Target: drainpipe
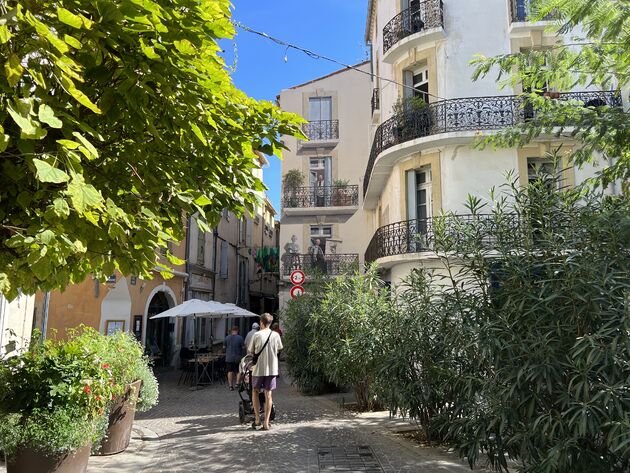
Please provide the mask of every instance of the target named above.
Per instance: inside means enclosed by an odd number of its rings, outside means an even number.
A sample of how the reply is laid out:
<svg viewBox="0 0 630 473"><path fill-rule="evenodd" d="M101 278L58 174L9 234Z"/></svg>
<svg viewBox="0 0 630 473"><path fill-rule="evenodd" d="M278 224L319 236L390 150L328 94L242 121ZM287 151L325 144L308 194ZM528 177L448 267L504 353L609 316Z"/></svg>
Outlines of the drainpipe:
<svg viewBox="0 0 630 473"><path fill-rule="evenodd" d="M42 341L46 339L48 320L50 299L51 295L50 291L46 291L44 297L44 303L42 317L42 332L41 339Z"/></svg>
<svg viewBox="0 0 630 473"><path fill-rule="evenodd" d="M183 300L189 300L190 278L191 271L190 268L190 244L191 246L190 232L192 221L192 216L187 217L187 229L185 241L186 242L185 251L185 271L189 276L185 278L184 283L184 296Z"/></svg>

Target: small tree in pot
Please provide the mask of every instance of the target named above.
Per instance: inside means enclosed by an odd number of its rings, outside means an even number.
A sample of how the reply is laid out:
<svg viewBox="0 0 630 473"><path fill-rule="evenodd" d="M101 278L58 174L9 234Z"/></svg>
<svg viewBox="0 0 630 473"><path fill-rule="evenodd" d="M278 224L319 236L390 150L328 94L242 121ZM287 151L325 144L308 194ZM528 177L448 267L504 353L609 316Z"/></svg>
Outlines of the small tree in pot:
<svg viewBox="0 0 630 473"><path fill-rule="evenodd" d="M415 96L407 98L399 98L394 105L392 109L392 117L396 119L396 126L394 130L395 136L398 143L408 141L408 140L428 135L433 122L428 103L421 96Z"/></svg>
<svg viewBox="0 0 630 473"><path fill-rule="evenodd" d="M332 206L347 206L352 205L352 198L347 192L347 188L349 184L349 180L338 179L333 180L332 199Z"/></svg>
<svg viewBox="0 0 630 473"><path fill-rule="evenodd" d="M7 456L9 473L51 471L83 472L86 468L91 444L99 442L104 432L108 404L112 398L122 395L124 389L112 379L112 374L106 358L107 353L98 353L90 348L89 337L78 331L70 331L66 340L47 340L43 342L32 342L28 350L0 363L0 447Z"/></svg>
<svg viewBox="0 0 630 473"><path fill-rule="evenodd" d="M296 194L298 189L303 186L305 178L304 174L300 170L296 169L291 169L284 175L283 180L283 186L285 194L285 206L293 208L298 206L299 200ZM288 195L288 201L287 198L287 193Z"/></svg>
<svg viewBox="0 0 630 473"><path fill-rule="evenodd" d="M107 353L108 367L111 373L111 378L117 384L123 387L121 394L113 396L108 406L108 422L104 437L100 443L93 445L93 453L101 455L108 455L123 452L129 444L132 427L136 411L145 411L157 404L158 392L158 384L150 366L150 362L143 354L143 347L129 332L117 332L107 338L90 329L83 337L89 338L88 346L91 350L100 353Z"/></svg>

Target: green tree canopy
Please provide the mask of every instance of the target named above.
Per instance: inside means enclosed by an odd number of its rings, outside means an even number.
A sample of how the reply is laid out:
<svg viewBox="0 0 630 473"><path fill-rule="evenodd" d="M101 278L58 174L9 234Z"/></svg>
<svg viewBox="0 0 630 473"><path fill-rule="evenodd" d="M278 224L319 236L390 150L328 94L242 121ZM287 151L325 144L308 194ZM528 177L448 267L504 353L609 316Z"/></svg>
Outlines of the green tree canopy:
<svg viewBox="0 0 630 473"><path fill-rule="evenodd" d="M88 273L109 274L115 269L127 274L148 275L156 264L156 248L184 238L183 216L197 212L210 225L216 222L223 207L239 213L252 209L257 200L252 190L263 190L263 184L251 172L258 164L255 150L271 154L281 152L280 134L300 135L297 117L282 112L270 102L252 100L234 86L223 61L217 40L234 37L228 0L11 0L0 3L0 292L12 297L19 287L26 292L62 287L82 280Z"/></svg>
<svg viewBox="0 0 630 473"><path fill-rule="evenodd" d="M498 80L503 87L519 85L531 92L524 94L524 100L536 109L536 114L530 120L480 140L479 146L520 146L542 135L554 135L571 137L583 144L571 152L571 158L576 165L596 161L598 154L603 152L604 160L613 159L612 165L604 161L601 165L606 166L599 175L597 183L605 186L615 180L630 181L630 120L622 108L598 104L587 106L581 100L550 100L539 94L546 85L560 91L591 88L614 91L627 97L630 74L630 7L627 1L611 0L532 0L532 21L553 18L550 30L566 36L555 45L545 49L536 49L488 58L479 55L472 63L476 66L474 80L498 70Z"/></svg>

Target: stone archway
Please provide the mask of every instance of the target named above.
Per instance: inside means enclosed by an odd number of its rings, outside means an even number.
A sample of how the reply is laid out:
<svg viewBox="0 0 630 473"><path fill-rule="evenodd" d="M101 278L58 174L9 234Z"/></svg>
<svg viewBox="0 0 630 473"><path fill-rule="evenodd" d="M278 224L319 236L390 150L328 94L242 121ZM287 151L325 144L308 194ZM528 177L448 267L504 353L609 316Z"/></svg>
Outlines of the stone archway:
<svg viewBox="0 0 630 473"><path fill-rule="evenodd" d="M169 364L173 354L175 346L175 318L169 318L152 320L150 317L173 307L177 304L176 297L173 291L165 284L155 287L147 299L145 308L142 340L149 353L153 355L159 355L161 358L160 364Z"/></svg>

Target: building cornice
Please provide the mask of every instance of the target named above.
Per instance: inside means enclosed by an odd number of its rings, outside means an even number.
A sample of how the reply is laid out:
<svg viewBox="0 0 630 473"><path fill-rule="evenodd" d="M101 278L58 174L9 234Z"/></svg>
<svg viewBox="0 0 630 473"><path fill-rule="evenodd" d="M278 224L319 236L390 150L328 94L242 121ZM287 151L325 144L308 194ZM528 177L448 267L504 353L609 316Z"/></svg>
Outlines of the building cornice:
<svg viewBox="0 0 630 473"><path fill-rule="evenodd" d="M366 43L370 43L370 38L373 20L374 18L374 12L376 4L375 0L369 0L368 3L366 23L365 30L365 36L364 38Z"/></svg>

